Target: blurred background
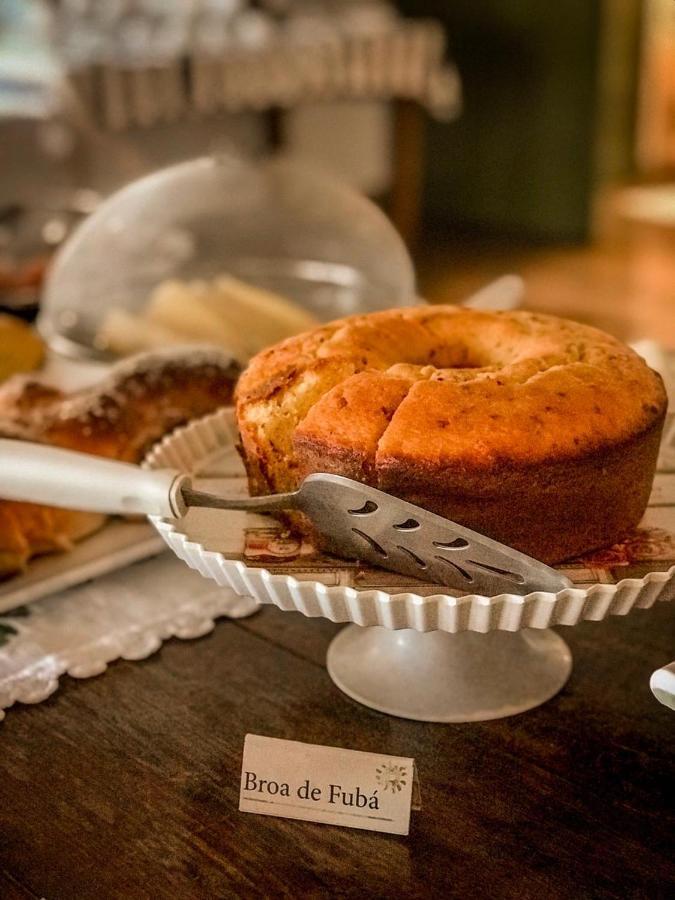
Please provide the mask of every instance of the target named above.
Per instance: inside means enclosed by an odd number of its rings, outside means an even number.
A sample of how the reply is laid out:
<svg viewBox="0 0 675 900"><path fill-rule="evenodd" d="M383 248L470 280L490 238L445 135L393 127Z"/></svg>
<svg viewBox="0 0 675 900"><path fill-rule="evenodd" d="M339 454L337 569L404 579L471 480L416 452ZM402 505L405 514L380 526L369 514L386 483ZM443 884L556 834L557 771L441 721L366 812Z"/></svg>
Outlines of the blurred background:
<svg viewBox="0 0 675 900"><path fill-rule="evenodd" d="M527 306L595 323L628 340L651 338L675 349L675 4L670 0L570 0L557 8L530 0L399 0L43 0L2 0L0 7L0 306L28 318L35 315L50 258L78 222L118 188L156 169L208 153L229 153L251 160L277 153L328 171L378 203L392 220L412 254L420 293L431 302L457 301L502 272L516 271L527 280Z"/></svg>

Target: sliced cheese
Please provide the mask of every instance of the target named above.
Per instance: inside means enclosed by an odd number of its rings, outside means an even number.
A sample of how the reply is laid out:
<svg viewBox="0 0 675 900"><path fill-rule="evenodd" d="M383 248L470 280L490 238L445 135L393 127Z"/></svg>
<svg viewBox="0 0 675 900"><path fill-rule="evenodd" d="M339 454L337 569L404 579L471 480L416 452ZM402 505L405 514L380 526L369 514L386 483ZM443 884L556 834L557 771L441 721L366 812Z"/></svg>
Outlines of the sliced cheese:
<svg viewBox="0 0 675 900"><path fill-rule="evenodd" d="M225 347L235 356L241 359L248 356L247 347L240 330L224 317L213 310L205 300L205 283L194 282L188 284L172 281L168 281L158 286L153 293L145 314L149 321L179 332L185 337L217 343Z"/></svg>
<svg viewBox="0 0 675 900"><path fill-rule="evenodd" d="M107 313L96 337L96 345L100 348L122 356L175 344L185 343L185 337L179 332L149 320L142 316L135 315L121 308L113 308Z"/></svg>

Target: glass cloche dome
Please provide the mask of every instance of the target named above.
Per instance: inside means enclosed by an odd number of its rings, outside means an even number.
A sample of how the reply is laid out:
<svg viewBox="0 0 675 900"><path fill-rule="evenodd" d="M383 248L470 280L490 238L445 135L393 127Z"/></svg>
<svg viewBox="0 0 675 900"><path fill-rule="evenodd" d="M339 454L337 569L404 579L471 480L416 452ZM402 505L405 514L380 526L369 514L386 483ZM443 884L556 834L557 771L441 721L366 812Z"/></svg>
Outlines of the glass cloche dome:
<svg viewBox="0 0 675 900"><path fill-rule="evenodd" d="M104 348L99 340L101 322L112 308L135 314L142 311L156 285L168 280L212 279L225 274L288 298L322 321L358 312L416 303L413 265L403 242L386 216L371 202L346 185L298 163L278 159L256 164L229 155L195 159L164 169L128 185L110 197L75 232L58 253L48 277L38 327L54 349L76 356L100 356Z"/></svg>

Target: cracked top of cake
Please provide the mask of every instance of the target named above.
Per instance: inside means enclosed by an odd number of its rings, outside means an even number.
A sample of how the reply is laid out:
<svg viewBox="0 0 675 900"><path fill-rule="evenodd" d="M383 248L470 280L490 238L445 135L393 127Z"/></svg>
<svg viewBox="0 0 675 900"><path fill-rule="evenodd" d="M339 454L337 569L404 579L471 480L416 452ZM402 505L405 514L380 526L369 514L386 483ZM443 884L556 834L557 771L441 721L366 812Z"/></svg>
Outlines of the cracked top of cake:
<svg viewBox="0 0 675 900"><path fill-rule="evenodd" d="M343 319L286 340L255 356L237 385L237 414L252 493L293 489L305 474L325 460L342 460L342 472L388 490L386 474L404 470L406 478L430 483L450 466L456 472L494 474L506 468L522 469L545 462L579 459L630 440L664 419L667 398L660 378L626 345L597 329L552 316L523 312L482 312L448 305L391 310Z"/></svg>

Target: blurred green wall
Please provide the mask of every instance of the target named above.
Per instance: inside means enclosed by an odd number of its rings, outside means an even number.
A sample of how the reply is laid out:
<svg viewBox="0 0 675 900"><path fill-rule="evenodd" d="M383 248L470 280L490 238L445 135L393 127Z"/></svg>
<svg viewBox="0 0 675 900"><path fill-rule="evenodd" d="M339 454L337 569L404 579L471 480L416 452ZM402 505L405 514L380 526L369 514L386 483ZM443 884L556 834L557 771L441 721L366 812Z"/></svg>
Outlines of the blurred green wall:
<svg viewBox="0 0 675 900"><path fill-rule="evenodd" d="M526 0L400 0L399 7L406 15L438 17L446 27L450 54L458 66L464 86L464 108L461 117L451 124L431 123L428 132L425 216L429 221L479 227L546 240L581 240L587 235L595 168L594 141L601 55L600 28L601 3L594 0L567 0L559 5Z"/></svg>

